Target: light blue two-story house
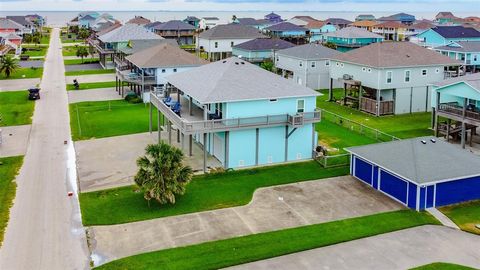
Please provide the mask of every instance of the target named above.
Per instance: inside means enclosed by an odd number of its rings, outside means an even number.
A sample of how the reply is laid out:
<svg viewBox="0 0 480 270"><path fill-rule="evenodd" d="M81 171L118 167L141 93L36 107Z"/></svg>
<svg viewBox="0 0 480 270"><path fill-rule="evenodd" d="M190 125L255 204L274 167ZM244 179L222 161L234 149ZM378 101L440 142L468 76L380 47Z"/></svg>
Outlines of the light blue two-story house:
<svg viewBox="0 0 480 270"><path fill-rule="evenodd" d="M434 121L433 125L436 135L445 135L448 141L452 137L460 136L462 148L465 148L468 130L471 144L472 138L476 133L477 128L480 126L480 73L475 73L464 76L452 78L445 80L433 83L433 89L431 98L432 110L432 118ZM443 117L441 123L439 117Z"/></svg>
<svg viewBox="0 0 480 270"><path fill-rule="evenodd" d="M207 155L215 156L224 168L240 168L311 159L318 141L314 123L320 122L320 112L316 110L316 97L318 93L236 57L232 57L179 73L167 76L168 85L166 93L160 94L152 93L151 104L157 108L159 115L165 115L167 130L171 136L172 125L178 130L182 146L191 156L192 143L197 143L203 146L204 171L208 168Z"/></svg>
<svg viewBox="0 0 480 270"><path fill-rule="evenodd" d="M276 38L258 38L242 43L238 44L232 47L232 55L236 57L241 58L251 63L255 63L259 64L266 61L273 61L276 54L279 50L290 48L296 46L288 41Z"/></svg>
<svg viewBox="0 0 480 270"><path fill-rule="evenodd" d="M336 45L338 51L345 52L371 44L384 41L384 37L361 28L353 27L347 27L331 33L329 33L324 35L324 41L332 43Z"/></svg>
<svg viewBox="0 0 480 270"><path fill-rule="evenodd" d="M457 41L444 46L435 47L434 50L445 55L450 57L450 58L459 60L463 62L465 67L466 67L466 71L476 72L480 67L480 41Z"/></svg>
<svg viewBox="0 0 480 270"><path fill-rule="evenodd" d="M318 21L313 21L308 23L305 27L306 28L310 30L310 42L320 42L324 41L324 35L330 33L337 31L337 29L335 25L329 24L324 23L326 22Z"/></svg>
<svg viewBox="0 0 480 270"><path fill-rule="evenodd" d="M461 41L480 41L480 32L474 28L470 27L458 26L438 26L427 30L417 35L417 39L420 45L427 47L433 48L447 45L454 42Z"/></svg>

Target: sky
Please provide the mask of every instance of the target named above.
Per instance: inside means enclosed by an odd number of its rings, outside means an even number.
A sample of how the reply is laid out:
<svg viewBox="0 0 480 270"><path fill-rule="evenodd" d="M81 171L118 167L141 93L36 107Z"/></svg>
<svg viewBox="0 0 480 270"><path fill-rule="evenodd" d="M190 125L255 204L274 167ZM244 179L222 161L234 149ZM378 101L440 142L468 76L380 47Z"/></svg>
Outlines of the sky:
<svg viewBox="0 0 480 270"><path fill-rule="evenodd" d="M261 10L270 11L274 10L279 11L376 11L433 12L437 11L470 12L480 12L480 0L0 0L0 10L7 11L67 11L90 10L117 11L140 10L167 10L178 11L223 10L227 11L236 10L242 11Z"/></svg>

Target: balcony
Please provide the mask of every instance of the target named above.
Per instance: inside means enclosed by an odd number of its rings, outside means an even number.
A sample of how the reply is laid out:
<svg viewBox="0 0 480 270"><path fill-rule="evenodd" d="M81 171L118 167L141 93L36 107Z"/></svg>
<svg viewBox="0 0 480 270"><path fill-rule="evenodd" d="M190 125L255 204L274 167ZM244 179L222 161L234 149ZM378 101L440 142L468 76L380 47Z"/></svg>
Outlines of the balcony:
<svg viewBox="0 0 480 270"><path fill-rule="evenodd" d="M99 54L111 54L115 53L115 50L112 48L104 48L100 42L100 41L95 39L89 38L88 37L87 42L88 44L93 47L97 50Z"/></svg>
<svg viewBox="0 0 480 270"><path fill-rule="evenodd" d="M463 112L464 112L463 107L458 105L457 103L441 103L443 104L439 104L438 109L439 114L443 114L448 117L452 117L455 121L456 120L462 121L464 119L469 120L471 120L467 122L472 122L475 124L480 124L480 110L477 108L473 108L465 110L465 118Z"/></svg>
<svg viewBox="0 0 480 270"><path fill-rule="evenodd" d="M360 110L366 112L377 115L377 101L373 99L362 97L361 99L361 103ZM380 101L380 104L379 115L386 115L393 114L394 112L394 101Z"/></svg>
<svg viewBox="0 0 480 270"><path fill-rule="evenodd" d="M192 112L190 115L189 106L189 102L185 97L180 96L181 109L180 114L176 114L172 109L163 102L163 95L155 92L151 92L151 103L167 118L185 134L220 132L244 129L271 127L288 125L295 128L308 124L320 122L321 118L320 111L301 113L294 115L283 114L277 115L268 115L255 117L251 117L227 119L204 120L204 110L192 103ZM172 95L173 100L177 102L177 99Z"/></svg>
<svg viewBox="0 0 480 270"><path fill-rule="evenodd" d="M129 69L126 70L122 70L122 68L117 68L116 73L119 78L123 81L133 83L139 85L153 85L157 84L155 75L147 75L143 76L139 73L133 72Z"/></svg>

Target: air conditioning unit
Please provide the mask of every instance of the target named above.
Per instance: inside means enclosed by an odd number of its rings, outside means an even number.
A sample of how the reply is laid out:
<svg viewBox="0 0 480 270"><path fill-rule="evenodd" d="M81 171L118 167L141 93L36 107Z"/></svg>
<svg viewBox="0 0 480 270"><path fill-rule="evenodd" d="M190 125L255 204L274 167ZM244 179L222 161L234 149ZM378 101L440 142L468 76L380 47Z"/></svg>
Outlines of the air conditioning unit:
<svg viewBox="0 0 480 270"><path fill-rule="evenodd" d="M348 74L344 74L343 77L344 80L352 80L353 78L353 76Z"/></svg>

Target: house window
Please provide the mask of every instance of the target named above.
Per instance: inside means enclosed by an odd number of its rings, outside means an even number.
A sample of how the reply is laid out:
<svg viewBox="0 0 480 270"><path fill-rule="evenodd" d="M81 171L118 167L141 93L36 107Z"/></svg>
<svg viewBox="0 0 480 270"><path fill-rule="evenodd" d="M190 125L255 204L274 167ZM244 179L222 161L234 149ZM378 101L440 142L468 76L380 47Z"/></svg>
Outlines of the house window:
<svg viewBox="0 0 480 270"><path fill-rule="evenodd" d="M167 71L164 69L162 69L161 72L164 73Z"/></svg>
<svg viewBox="0 0 480 270"><path fill-rule="evenodd" d="M303 113L305 110L305 100L301 99L300 99L298 100L297 101L297 113Z"/></svg>
<svg viewBox="0 0 480 270"><path fill-rule="evenodd" d="M392 83L392 79L393 75L392 71L387 71L386 74L386 83L388 84Z"/></svg>
<svg viewBox="0 0 480 270"><path fill-rule="evenodd" d="M330 66L330 60L326 60L325 65L326 66Z"/></svg>
<svg viewBox="0 0 480 270"><path fill-rule="evenodd" d="M316 66L316 62L312 62L311 65L312 68L315 68Z"/></svg>
<svg viewBox="0 0 480 270"><path fill-rule="evenodd" d="M301 60L299 63L300 68L301 67L303 66L303 62Z"/></svg>
<svg viewBox="0 0 480 270"><path fill-rule="evenodd" d="M344 65L342 62L340 65L343 69Z"/></svg>
<svg viewBox="0 0 480 270"><path fill-rule="evenodd" d="M477 55L474 55L473 60L476 61L477 61Z"/></svg>
<svg viewBox="0 0 480 270"><path fill-rule="evenodd" d="M215 42L214 45L215 48L218 48L218 42Z"/></svg>
<svg viewBox="0 0 480 270"><path fill-rule="evenodd" d="M177 71L176 67L174 70L173 68L173 72L177 72Z"/></svg>
<svg viewBox="0 0 480 270"><path fill-rule="evenodd" d="M410 82L410 72L411 71L407 70L405 72L405 82Z"/></svg>
<svg viewBox="0 0 480 270"><path fill-rule="evenodd" d="M426 76L427 75L427 71L428 70L424 69L422 71L422 76Z"/></svg>
<svg viewBox="0 0 480 270"><path fill-rule="evenodd" d="M437 74L440 73L440 69L437 68L435 71Z"/></svg>

